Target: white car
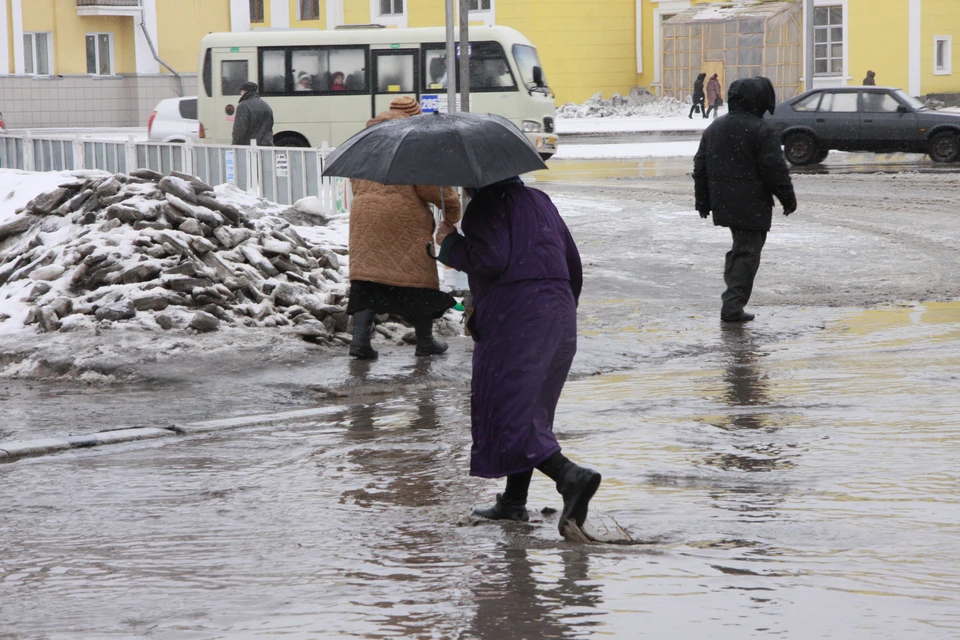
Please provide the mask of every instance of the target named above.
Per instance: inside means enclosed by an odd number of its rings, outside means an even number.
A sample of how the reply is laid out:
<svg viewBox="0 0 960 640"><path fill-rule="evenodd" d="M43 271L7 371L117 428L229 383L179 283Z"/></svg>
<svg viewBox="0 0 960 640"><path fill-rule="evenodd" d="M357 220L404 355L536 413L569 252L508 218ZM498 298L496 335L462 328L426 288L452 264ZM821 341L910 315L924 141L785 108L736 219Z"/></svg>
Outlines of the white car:
<svg viewBox="0 0 960 640"><path fill-rule="evenodd" d="M193 96L165 99L159 102L149 117L148 126L148 136L151 141L164 142L184 142L188 139L194 142L199 142L201 135L201 127L197 115L197 97Z"/></svg>

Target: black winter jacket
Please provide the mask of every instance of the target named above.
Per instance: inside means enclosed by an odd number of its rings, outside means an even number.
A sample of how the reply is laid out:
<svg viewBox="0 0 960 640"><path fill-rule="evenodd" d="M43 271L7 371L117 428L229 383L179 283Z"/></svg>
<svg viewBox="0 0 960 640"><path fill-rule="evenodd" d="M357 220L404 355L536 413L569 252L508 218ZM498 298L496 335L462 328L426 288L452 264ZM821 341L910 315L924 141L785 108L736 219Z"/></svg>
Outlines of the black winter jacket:
<svg viewBox="0 0 960 640"><path fill-rule="evenodd" d="M256 140L257 144L261 146L273 146L274 142L272 130L274 122L273 112L270 106L256 92L248 92L241 97L236 110L232 134L232 145L237 146L248 146L252 140Z"/></svg>
<svg viewBox="0 0 960 640"><path fill-rule="evenodd" d="M796 200L791 179L777 134L773 126L763 120L764 111L774 112L776 97L772 84L765 78L752 78L735 81L730 87L728 94L729 114L716 119L704 132L694 163L696 209L700 212L712 212L715 225L744 229L769 231L772 220L773 196L777 197L788 213L796 209Z"/></svg>

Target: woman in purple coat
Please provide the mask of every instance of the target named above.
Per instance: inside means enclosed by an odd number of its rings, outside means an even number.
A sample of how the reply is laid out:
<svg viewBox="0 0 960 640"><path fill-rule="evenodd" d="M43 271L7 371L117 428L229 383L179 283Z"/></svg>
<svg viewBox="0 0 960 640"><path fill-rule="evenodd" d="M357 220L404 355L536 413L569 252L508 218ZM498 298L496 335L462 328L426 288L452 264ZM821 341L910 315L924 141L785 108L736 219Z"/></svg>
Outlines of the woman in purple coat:
<svg viewBox="0 0 960 640"><path fill-rule="evenodd" d="M528 521L527 492L534 468L553 479L565 502L557 528L563 536L568 520L582 527L590 501L602 480L599 473L576 465L564 456L553 432L554 411L577 349L576 308L582 285L582 269L579 253L567 227L547 194L525 187L518 177L475 190L462 222L463 236L449 223L441 225L437 240L441 241L440 262L467 273L475 309L467 324L476 344L473 356L471 415L472 428L471 475L489 478L507 477L506 489L493 507L475 510L476 514L493 519Z"/></svg>

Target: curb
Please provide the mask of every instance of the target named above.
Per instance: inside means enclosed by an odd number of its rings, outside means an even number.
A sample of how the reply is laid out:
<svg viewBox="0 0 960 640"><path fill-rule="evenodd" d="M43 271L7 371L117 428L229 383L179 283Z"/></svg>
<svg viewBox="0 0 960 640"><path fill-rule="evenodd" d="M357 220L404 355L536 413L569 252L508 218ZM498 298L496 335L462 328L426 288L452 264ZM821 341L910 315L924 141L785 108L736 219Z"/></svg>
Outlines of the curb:
<svg viewBox="0 0 960 640"><path fill-rule="evenodd" d="M49 438L22 441L0 442L0 461L9 462L22 458L46 455L68 450L176 436L195 435L236 428L283 421L305 419L335 413L341 407L324 407L267 414L262 414L190 423L163 428L145 427L119 428L85 435Z"/></svg>
<svg viewBox="0 0 960 640"><path fill-rule="evenodd" d="M635 136L639 138L674 137L703 134L703 129L693 129L691 130L667 130L645 131L609 131L557 133L561 143L565 139L592 138Z"/></svg>

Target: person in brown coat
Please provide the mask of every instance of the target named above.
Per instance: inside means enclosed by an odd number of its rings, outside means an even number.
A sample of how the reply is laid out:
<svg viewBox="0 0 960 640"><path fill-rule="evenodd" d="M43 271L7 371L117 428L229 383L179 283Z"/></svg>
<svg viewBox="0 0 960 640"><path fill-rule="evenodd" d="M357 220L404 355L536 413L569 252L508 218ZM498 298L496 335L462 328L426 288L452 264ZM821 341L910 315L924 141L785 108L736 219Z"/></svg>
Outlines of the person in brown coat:
<svg viewBox="0 0 960 640"><path fill-rule="evenodd" d="M460 199L453 188L421 185L385 185L365 180L351 180L353 192L349 228L350 278L351 286L347 313L353 315L353 337L349 352L352 357L371 360L378 356L371 343L375 314L395 313L414 325L417 338L416 356L438 355L446 351L447 345L433 337L433 321L457 303L453 297L439 290L439 279L436 263L424 249L434 239L435 221L429 203L445 209L445 219L453 225L461 219ZM367 126L420 114L419 104L412 98L402 97L393 101L389 110L368 121Z"/></svg>
<svg viewBox="0 0 960 640"><path fill-rule="evenodd" d="M714 73L710 78L707 84L706 91L706 96L708 108L703 118L707 118L713 111L713 118L717 116L719 108L722 104L721 86L718 78L718 74Z"/></svg>
<svg viewBox="0 0 960 640"><path fill-rule="evenodd" d="M874 71L868 70L865 77L863 81L863 86L876 86L875 77L876 75Z"/></svg>

